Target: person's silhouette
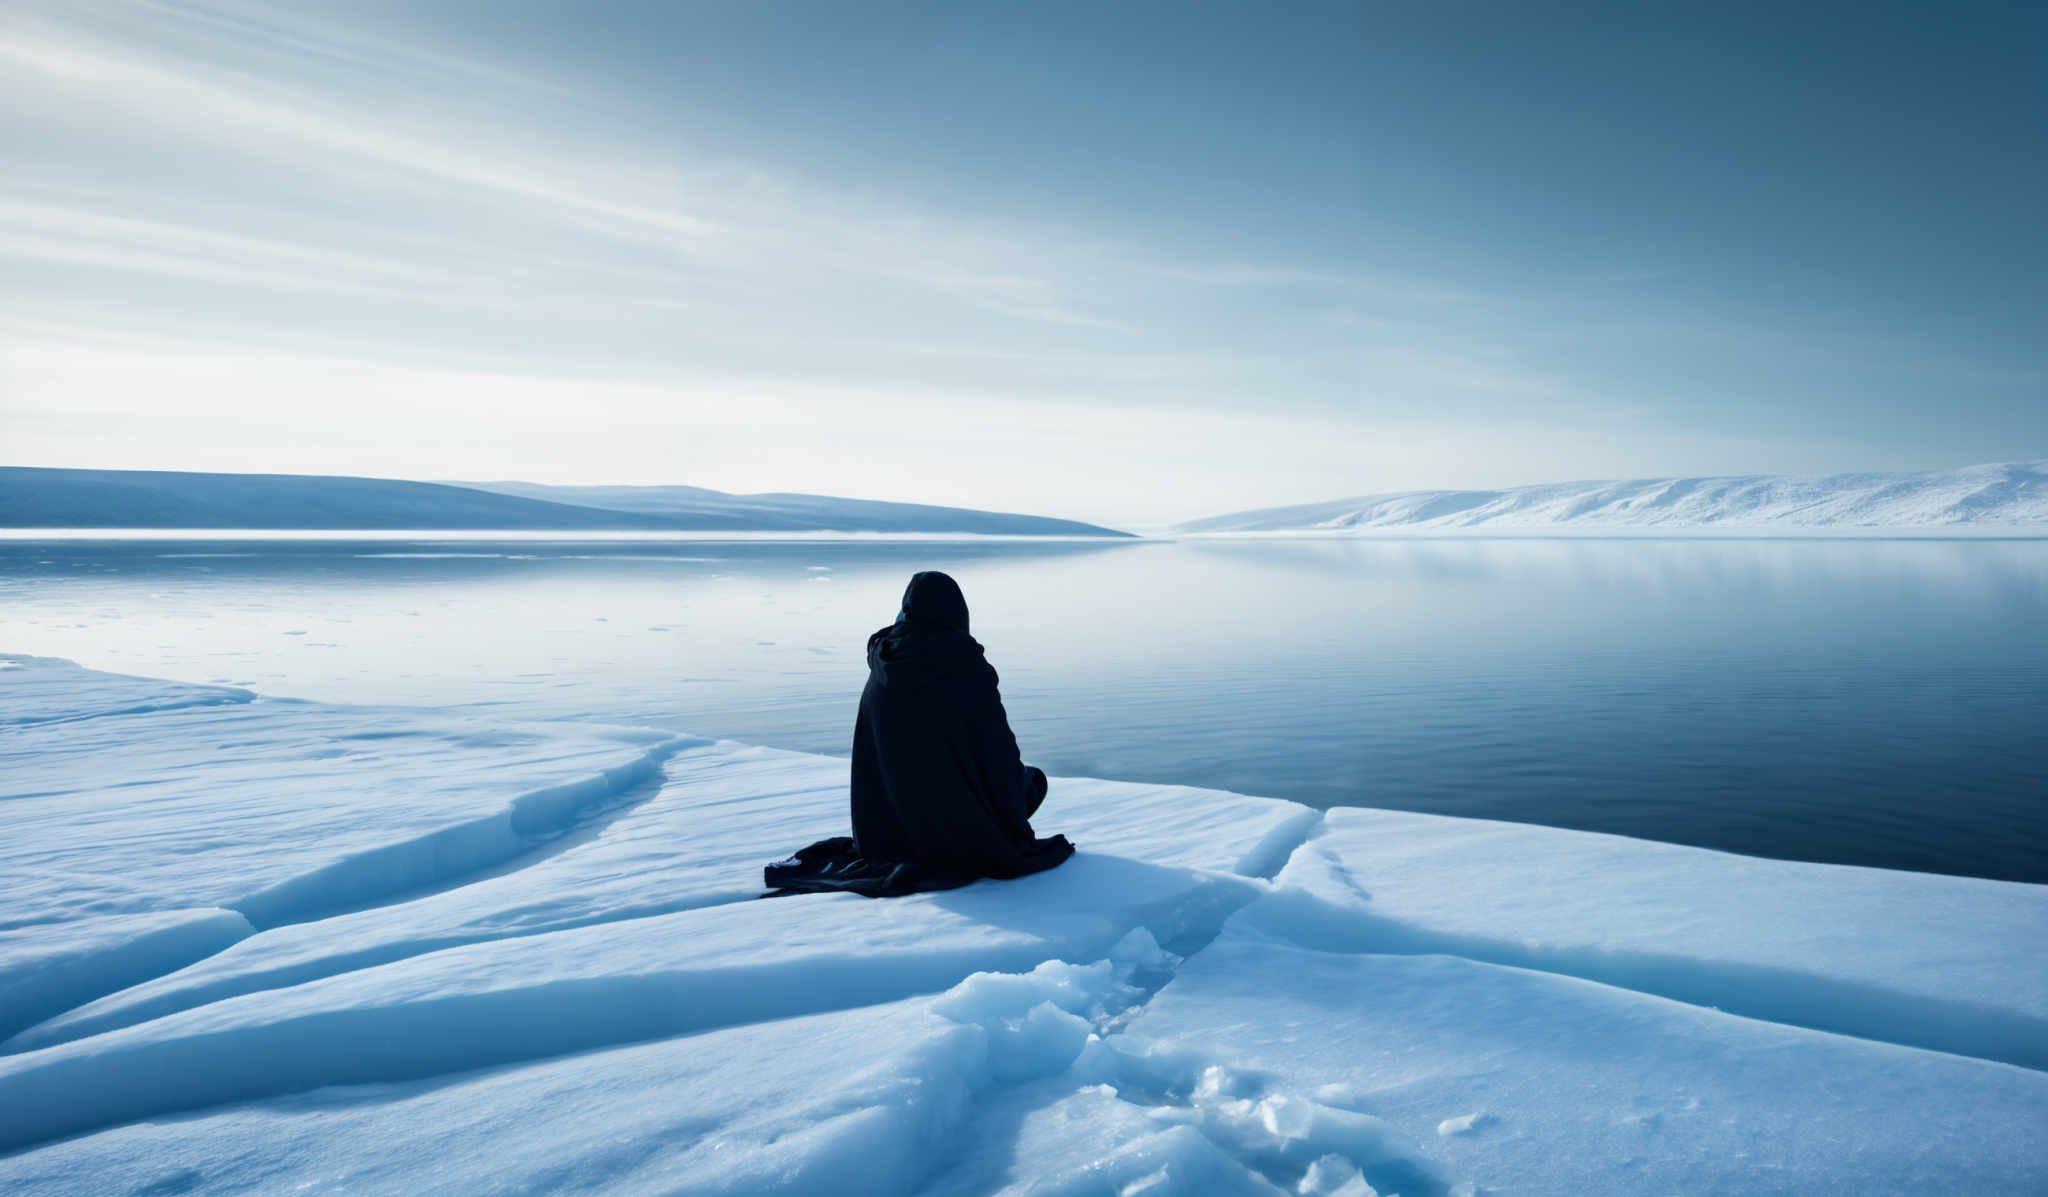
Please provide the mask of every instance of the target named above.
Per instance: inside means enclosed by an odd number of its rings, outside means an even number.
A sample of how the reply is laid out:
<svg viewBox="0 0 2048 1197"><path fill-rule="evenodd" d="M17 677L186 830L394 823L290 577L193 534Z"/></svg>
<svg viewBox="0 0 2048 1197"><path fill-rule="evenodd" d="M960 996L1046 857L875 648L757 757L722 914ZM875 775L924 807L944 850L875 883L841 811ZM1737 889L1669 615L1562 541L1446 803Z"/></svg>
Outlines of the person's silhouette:
<svg viewBox="0 0 2048 1197"><path fill-rule="evenodd" d="M868 640L869 676L861 699L854 737L850 784L852 839L825 840L766 870L769 887L796 890L847 889L877 895L954 887L982 877L1012 878L1054 867L1073 854L1065 837L1036 838L1029 820L1047 796L1044 772L1023 764L1000 697L997 674L968 630L968 609L958 585L946 573L921 571L909 580L896 621L876 631Z"/></svg>

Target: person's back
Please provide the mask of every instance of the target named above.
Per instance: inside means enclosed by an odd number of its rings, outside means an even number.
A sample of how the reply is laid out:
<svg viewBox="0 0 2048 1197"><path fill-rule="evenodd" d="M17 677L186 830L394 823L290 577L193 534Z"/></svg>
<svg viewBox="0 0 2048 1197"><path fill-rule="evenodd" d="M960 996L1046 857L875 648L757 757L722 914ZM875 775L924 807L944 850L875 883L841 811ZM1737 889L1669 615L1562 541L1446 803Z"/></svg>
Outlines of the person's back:
<svg viewBox="0 0 2048 1197"><path fill-rule="evenodd" d="M957 584L943 572L923 572L910 579L897 621L871 635L868 644L869 677L861 699L854 738L851 789L853 839L860 856L869 861L910 862L973 877L1015 877L1055 866L1072 854L1065 837L1035 838L1029 820L1046 793L1044 773L1023 764L1000 698L997 675L968 631L968 610Z"/></svg>
<svg viewBox="0 0 2048 1197"><path fill-rule="evenodd" d="M1047 795L1044 772L1023 764L1000 699L997 676L968 632L967 607L955 581L941 572L913 575L896 621L868 638L869 675L856 721L850 782L852 837L834 837L814 843L763 870L769 894L845 892L884 897L960 886L981 878L1013 878L1055 867L1073 855L1073 846L1062 836L1037 839L1029 821Z"/></svg>

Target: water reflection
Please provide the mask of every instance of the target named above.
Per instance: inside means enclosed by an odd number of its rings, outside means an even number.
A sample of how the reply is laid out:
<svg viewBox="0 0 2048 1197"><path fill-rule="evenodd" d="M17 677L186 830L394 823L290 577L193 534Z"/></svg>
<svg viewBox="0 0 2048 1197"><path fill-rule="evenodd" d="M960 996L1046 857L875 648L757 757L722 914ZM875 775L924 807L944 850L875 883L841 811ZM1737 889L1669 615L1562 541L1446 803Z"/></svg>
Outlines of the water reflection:
<svg viewBox="0 0 2048 1197"><path fill-rule="evenodd" d="M1552 823L1769 854L2048 881L2048 637L2048 543L2017 541L1296 540L1204 542L205 542L0 543L0 648L76 658L99 668L250 685L266 692L336 701L460 704L521 716L647 723L816 751L844 753L868 632L891 617L904 579L916 569L945 568L964 584L1028 754L1054 772L1211 785L1323 804L1355 803Z"/></svg>

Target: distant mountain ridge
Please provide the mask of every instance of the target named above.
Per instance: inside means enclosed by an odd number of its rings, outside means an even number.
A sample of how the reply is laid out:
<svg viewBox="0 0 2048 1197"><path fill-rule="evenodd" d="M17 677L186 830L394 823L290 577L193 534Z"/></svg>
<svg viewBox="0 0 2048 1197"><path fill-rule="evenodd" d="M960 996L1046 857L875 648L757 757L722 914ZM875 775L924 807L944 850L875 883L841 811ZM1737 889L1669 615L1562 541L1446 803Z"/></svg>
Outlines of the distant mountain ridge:
<svg viewBox="0 0 2048 1197"><path fill-rule="evenodd" d="M1441 490L1400 492L1235 513L1186 522L1173 529L1180 533L1488 528L1509 529L1580 528L1811 528L2048 527L2048 459L1912 473L1862 473L1819 476L1751 475L1557 483L1496 490Z"/></svg>
<svg viewBox="0 0 2048 1197"><path fill-rule="evenodd" d="M736 496L692 487L550 487L523 483L455 484L323 475L242 474L0 467L0 528L324 530L838 532L903 532L1121 537L1129 534L1070 520L962 509L795 495Z"/></svg>
<svg viewBox="0 0 2048 1197"><path fill-rule="evenodd" d="M451 484L502 495L690 521L749 520L761 530L808 531L952 532L957 533L1111 536L1122 537L1129 534L1082 522L1014 513L793 493L736 494L693 486L592 486L548 485L512 481L462 482Z"/></svg>

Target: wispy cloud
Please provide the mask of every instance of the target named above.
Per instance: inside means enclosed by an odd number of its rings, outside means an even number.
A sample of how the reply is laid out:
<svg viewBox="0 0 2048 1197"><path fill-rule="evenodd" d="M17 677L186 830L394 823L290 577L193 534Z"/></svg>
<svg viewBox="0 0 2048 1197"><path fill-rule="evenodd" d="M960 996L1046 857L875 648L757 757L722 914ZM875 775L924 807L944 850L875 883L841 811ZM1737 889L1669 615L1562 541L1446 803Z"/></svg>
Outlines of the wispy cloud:
<svg viewBox="0 0 2048 1197"><path fill-rule="evenodd" d="M702 244L718 232L715 223L690 214L675 196L626 199L617 185L606 186L601 164L478 152L451 132L437 134L407 127L389 113L370 119L240 82L212 67L165 58L154 61L129 50L31 27L0 40L0 62L16 67L16 87L37 84L177 135L323 172L366 167L449 183L544 205L564 215L630 228L681 245Z"/></svg>
<svg viewBox="0 0 2048 1197"><path fill-rule="evenodd" d="M752 165L698 160L685 145L662 142L565 144L519 116L560 90L520 74L332 30L292 30L242 7L222 10L154 3L116 8L165 18L180 36L149 39L147 22L65 19L107 7L46 6L17 12L0 41L1 93L26 114L63 108L72 124L95 118L109 129L142 130L209 177L148 205L184 204L187 219L149 223L114 209L85 210L64 221L23 201L0 213L22 235L8 239L15 255L255 286L267 273L281 290L321 289L383 299L394 284L443 307L466 291L483 310L501 308L509 285L532 297L561 291L601 297L633 310L672 311L679 296L715 297L730 324L785 324L789 337L844 342L850 333L881 346L914 329L943 329L992 351L1025 344L1049 351L1041 329L1095 336L1084 347L1098 357L1155 353L1167 342L1202 336L1204 294L1225 309L1238 302L1224 293L1248 286L1293 288L1327 309L1358 302L1443 303L1447 297L1422 286L1290 266L1162 262L1155 248L1073 244L1042 229L1005 232L901 203L886 206ZM47 164L15 174L17 188L38 178L76 189L100 164L87 157L68 173ZM299 209L344 208L356 218L346 244ZM494 122L474 120L476 88L508 88ZM308 59L347 68L338 74L295 71Z"/></svg>
<svg viewBox="0 0 2048 1197"><path fill-rule="evenodd" d="M644 129L569 82L248 5L109 4L17 4L0 21L0 260L8 265L0 300L48 318L0 325L0 364L11 386L0 412L17 454L80 453L81 437L125 425L156 429L167 403L210 414L189 435L229 439L237 410L273 438L366 449L331 411L286 418L279 394L307 414L331 403L358 420L440 412L432 446L499 444L517 432L544 453L574 443L584 478L601 474L601 437L565 438L545 431L569 411L615 439L625 428L774 426L783 464L723 433L667 474L642 452L638 477L761 488L859 472L845 454L907 452L861 433L877 412L916 411L964 447L997 426L1041 447L1129 436L1245 460L1248 437L1372 446L1415 420L1481 412L1512 420L1538 402L1566 411L1585 399L1502 336L1502 310L1520 305L1538 322L1542 300L1334 264L1262 261L1255 255L949 211L929 196L816 177L801 164L707 156L679 134ZM492 409L501 438L459 427ZM741 479L719 461L772 472ZM466 472L515 474L511 462Z"/></svg>

